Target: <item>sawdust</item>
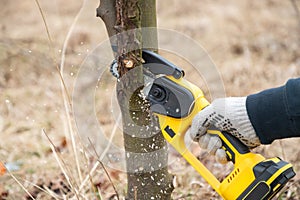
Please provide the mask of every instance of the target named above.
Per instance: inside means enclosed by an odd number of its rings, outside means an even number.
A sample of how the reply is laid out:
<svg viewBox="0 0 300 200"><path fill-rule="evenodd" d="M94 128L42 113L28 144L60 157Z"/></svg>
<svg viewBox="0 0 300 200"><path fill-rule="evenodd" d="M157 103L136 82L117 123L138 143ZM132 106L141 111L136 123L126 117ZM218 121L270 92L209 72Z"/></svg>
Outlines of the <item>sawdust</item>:
<svg viewBox="0 0 300 200"><path fill-rule="evenodd" d="M0 15L1 19L0 30L0 126L1 137L0 146L0 160L7 162L21 161L22 165L21 170L13 173L37 199L51 199L50 191L59 196L63 195L72 196L72 192L65 177L59 179L61 171L52 153L49 153L49 142L42 133L42 129L46 130L53 143L59 146L65 138L67 122L60 90L60 81L52 59L44 26L34 1L13 1L5 0ZM191 37L204 47L215 63L222 78L227 96L244 96L271 87L282 85L291 77L300 77L300 29L295 11L289 1L272 0L262 1L253 1L221 0L213 2L206 0L202 1L192 0L165 0L158 2L158 26L162 28L173 29ZM86 3L68 45L64 74L67 87L71 93L82 62L88 53L107 37L104 25L94 14L99 2L94 0ZM59 62L63 44L69 27L81 6L81 1L41 1L54 43L55 54ZM173 195L174 199L220 199L194 170L175 154L171 152L175 164L169 168L176 176L176 188ZM300 159L299 139L289 139L256 149L267 157L279 156L292 163L299 174L300 170ZM97 114L106 136L109 137L117 117L111 115L111 110L103 109L111 106L111 92L114 88L112 78L107 78L100 86L108 91L98 94L99 100ZM29 195L8 175L0 177L0 199L21 199ZM104 199L114 198L112 189L102 170L97 168L98 175L88 184L85 197L92 198L92 192L100 190ZM300 199L300 178L298 174L287 186L280 199ZM75 174L76 169L69 137L60 151L71 172ZM121 195L125 194L126 174L111 169L112 177ZM216 164L213 158L208 157L203 160L218 176L224 176L223 171L229 171L228 167ZM84 174L96 161L88 161L82 152L82 163L89 163L89 167L82 164L81 169ZM192 68L187 67L186 76L196 83L200 78L193 74ZM187 63L170 55L170 59L183 68ZM118 146L122 145L121 134L114 137ZM48 192L34 189L33 185L37 185ZM194 151L200 155L199 150Z"/></svg>

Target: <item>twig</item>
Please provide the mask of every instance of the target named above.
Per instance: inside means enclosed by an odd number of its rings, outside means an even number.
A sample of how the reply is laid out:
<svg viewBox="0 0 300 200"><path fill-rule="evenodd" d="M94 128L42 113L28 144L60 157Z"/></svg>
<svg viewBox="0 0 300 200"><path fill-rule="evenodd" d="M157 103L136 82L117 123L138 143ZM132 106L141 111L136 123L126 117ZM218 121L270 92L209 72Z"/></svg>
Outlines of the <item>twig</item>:
<svg viewBox="0 0 300 200"><path fill-rule="evenodd" d="M90 178L90 174L93 174L95 170L96 170L99 165L99 162L97 162L90 171L88 175L86 177L81 184L79 188L79 191L81 191L84 187L86 183L89 179Z"/></svg>
<svg viewBox="0 0 300 200"><path fill-rule="evenodd" d="M99 186L97 186L97 190L99 195L100 200L102 200L101 190Z"/></svg>
<svg viewBox="0 0 300 200"><path fill-rule="evenodd" d="M66 179L71 188L74 190L75 196L76 194L77 199L80 199L79 196L78 192L74 186L71 182L69 175L68 175L64 166L66 166L66 165L63 160L63 159L59 157L57 150L56 150L57 148L49 137L45 130L43 128L42 130L44 134L47 138L51 145L50 147L60 168Z"/></svg>
<svg viewBox="0 0 300 200"><path fill-rule="evenodd" d="M95 194L96 198L97 199L102 200L101 192L98 187L99 186L95 186L93 182L92 175L90 171L88 171L88 175L87 175L90 181L91 186L92 188L92 192ZM84 157L85 157L87 163L89 163L89 158L86 153L84 153ZM85 147L82 148L84 148L84 152L87 152Z"/></svg>
<svg viewBox="0 0 300 200"><path fill-rule="evenodd" d="M82 181L82 176L80 168L78 156L74 134L72 126L71 113L70 111L72 107L72 104L71 99L64 80L63 73L65 58L66 49L71 35L80 15L86 2L86 0L83 3L72 24L67 34L66 38L64 42L62 51L60 67L59 66L57 62L57 59L55 55L55 51L53 47L53 43L44 13L39 3L39 0L35 0L40 12L46 29L47 35L49 41L49 45L53 55L52 55L56 69L59 75L61 82L61 88L62 96L64 104L66 117L67 117L69 133L71 140L73 149L72 150L74 154L78 175L81 183Z"/></svg>
<svg viewBox="0 0 300 200"><path fill-rule="evenodd" d="M44 192L52 197L56 200L59 200L59 197L58 199L55 195L51 194L54 192L50 190L50 191L47 190L29 181L25 180L24 181L32 185L41 191Z"/></svg>
<svg viewBox="0 0 300 200"><path fill-rule="evenodd" d="M66 114L69 128L70 134L69 134L71 139L74 155L80 182L82 182L82 176L80 168L78 156L76 143L75 141L74 134L71 122L72 122L70 114L71 113L70 111L72 108L72 103L69 97L68 93L64 93L63 91L65 87L66 86L62 85L62 90L63 98L65 109ZM63 79L63 73L65 61L65 56L68 43L75 26L83 10L86 0L84 0L82 5L71 25L71 26L64 41L61 57L60 70L59 74L60 73L62 77L62 81ZM62 84L65 82L61 82Z"/></svg>
<svg viewBox="0 0 300 200"><path fill-rule="evenodd" d="M112 185L113 188L116 194L118 200L120 200L119 195L113 182L110 176L103 163L99 158L99 156L93 144L90 139L89 137L88 139L90 143L93 148L94 152L97 157L97 160L103 169L109 180Z"/></svg>
<svg viewBox="0 0 300 200"><path fill-rule="evenodd" d="M31 194L24 186L25 185L22 185L18 179L10 172L8 170L8 173L20 186L27 194L32 200L36 200L35 199Z"/></svg>
<svg viewBox="0 0 300 200"><path fill-rule="evenodd" d="M48 27L45 16L44 17L44 13L39 3L39 0L35 0L36 3L38 7L43 20L43 24L44 23L47 34L47 35L49 42L50 49L52 52L52 58L54 61L54 63L56 67L57 72L59 73L60 79L63 85L64 89L64 91L66 94L69 102L71 102L70 98L65 82L61 73L60 72L59 67L57 61L57 57L56 59L55 52L53 46L53 42Z"/></svg>
<svg viewBox="0 0 300 200"><path fill-rule="evenodd" d="M108 151L111 145L113 138L114 137L117 130L118 124L121 119L121 115L120 113L117 119L117 121L114 126L111 134L110 135L109 141L108 144L105 149L101 155L99 159L102 160ZM80 186L79 189L80 192L87 181L88 181L89 177L87 176L83 181ZM93 167L90 172L89 174L94 174L92 173L96 170L100 163L98 161Z"/></svg>

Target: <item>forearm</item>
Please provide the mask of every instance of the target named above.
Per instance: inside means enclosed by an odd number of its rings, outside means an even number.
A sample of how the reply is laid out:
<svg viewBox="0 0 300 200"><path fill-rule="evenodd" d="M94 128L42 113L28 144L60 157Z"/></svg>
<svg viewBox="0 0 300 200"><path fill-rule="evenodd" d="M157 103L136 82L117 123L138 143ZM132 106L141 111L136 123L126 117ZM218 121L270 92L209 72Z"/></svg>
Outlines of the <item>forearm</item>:
<svg viewBox="0 0 300 200"><path fill-rule="evenodd" d="M294 137L300 137L300 78L297 79L292 79L287 82L287 84L281 87L267 90L260 92L260 93L248 96L246 103L248 114L251 122L257 134L260 139L261 143L268 144L272 142L277 139L283 138Z"/></svg>

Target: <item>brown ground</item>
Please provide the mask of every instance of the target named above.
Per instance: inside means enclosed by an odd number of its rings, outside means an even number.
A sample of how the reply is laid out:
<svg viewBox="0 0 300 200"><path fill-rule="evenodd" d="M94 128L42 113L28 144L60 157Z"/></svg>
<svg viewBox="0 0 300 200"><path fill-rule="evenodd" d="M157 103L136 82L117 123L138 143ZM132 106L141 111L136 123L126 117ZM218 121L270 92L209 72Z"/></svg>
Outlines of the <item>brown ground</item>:
<svg viewBox="0 0 300 200"><path fill-rule="evenodd" d="M59 76L53 60L53 50L58 63L61 61L61 53L66 36L73 21L82 6L82 2L69 0L61 1L40 1L53 42L53 48L49 48L49 42L41 15L35 1L16 1L2 0L0 31L0 130L1 135L0 148L0 161L20 165L20 169L12 173L23 187L8 174L0 177L0 199L20 199L28 197L27 191L37 199L61 198L64 193L70 198L82 180L78 174L69 133L74 129L69 129L64 107ZM223 81L227 96L243 96L267 88L282 85L289 77L300 77L300 22L291 1L274 0L256 1L221 0L215 1L201 0L165 0L158 2L158 24L160 28L172 29L190 36L204 47L217 66ZM95 11L99 1L93 0L85 3L72 33L67 47L64 77L67 88L71 91L80 66L86 55L99 43L107 38L104 25L99 18L95 18ZM179 159L171 169L176 176L176 188L173 195L174 199L221 199L210 188L183 160ZM300 159L299 139L289 139L256 149L267 157L280 156L294 165L296 171L300 172ZM80 193L79 198L95 199L94 191L98 188L103 199L107 199L114 193L101 167L97 167L97 172ZM110 95L100 101L98 116L105 132L110 133L115 119L105 107L110 105ZM300 179L299 174L287 187L280 199L300 199ZM114 170L109 171L121 197L125 195L125 174ZM87 160L81 145L77 144L81 171L84 178L88 173L88 169L95 160ZM43 132L43 128L64 159L63 168L59 167L58 162L50 148L51 144ZM207 162L218 175L224 171L224 167L214 163L213 158L207 158ZM108 89L113 88L113 78L107 78L104 95L109 95ZM62 174L64 168L70 176L70 184ZM35 190L33 184L41 188ZM300 2L296 1L300 7Z"/></svg>

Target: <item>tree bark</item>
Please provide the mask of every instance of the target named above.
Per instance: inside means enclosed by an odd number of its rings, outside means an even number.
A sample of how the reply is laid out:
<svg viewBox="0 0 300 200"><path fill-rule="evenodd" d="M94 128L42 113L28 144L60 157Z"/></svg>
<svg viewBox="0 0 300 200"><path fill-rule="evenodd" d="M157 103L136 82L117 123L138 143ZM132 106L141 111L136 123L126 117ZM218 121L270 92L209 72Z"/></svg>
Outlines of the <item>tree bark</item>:
<svg viewBox="0 0 300 200"><path fill-rule="evenodd" d="M124 145L126 153L126 161L128 185L127 188L127 199L171 199L171 194L173 190L172 180L173 176L168 173L168 156L166 143L158 127L157 119L150 113L149 104L141 96L141 90L144 84L142 66L142 53L141 49L144 47L151 47L150 50L157 51L157 32L153 29L140 29L143 27L156 27L156 0L101 0L97 10L97 14L104 22L110 37L117 35L115 39L111 39L112 46L117 46L117 51L115 55L118 61L120 80L117 84L117 97L122 114Z"/></svg>

